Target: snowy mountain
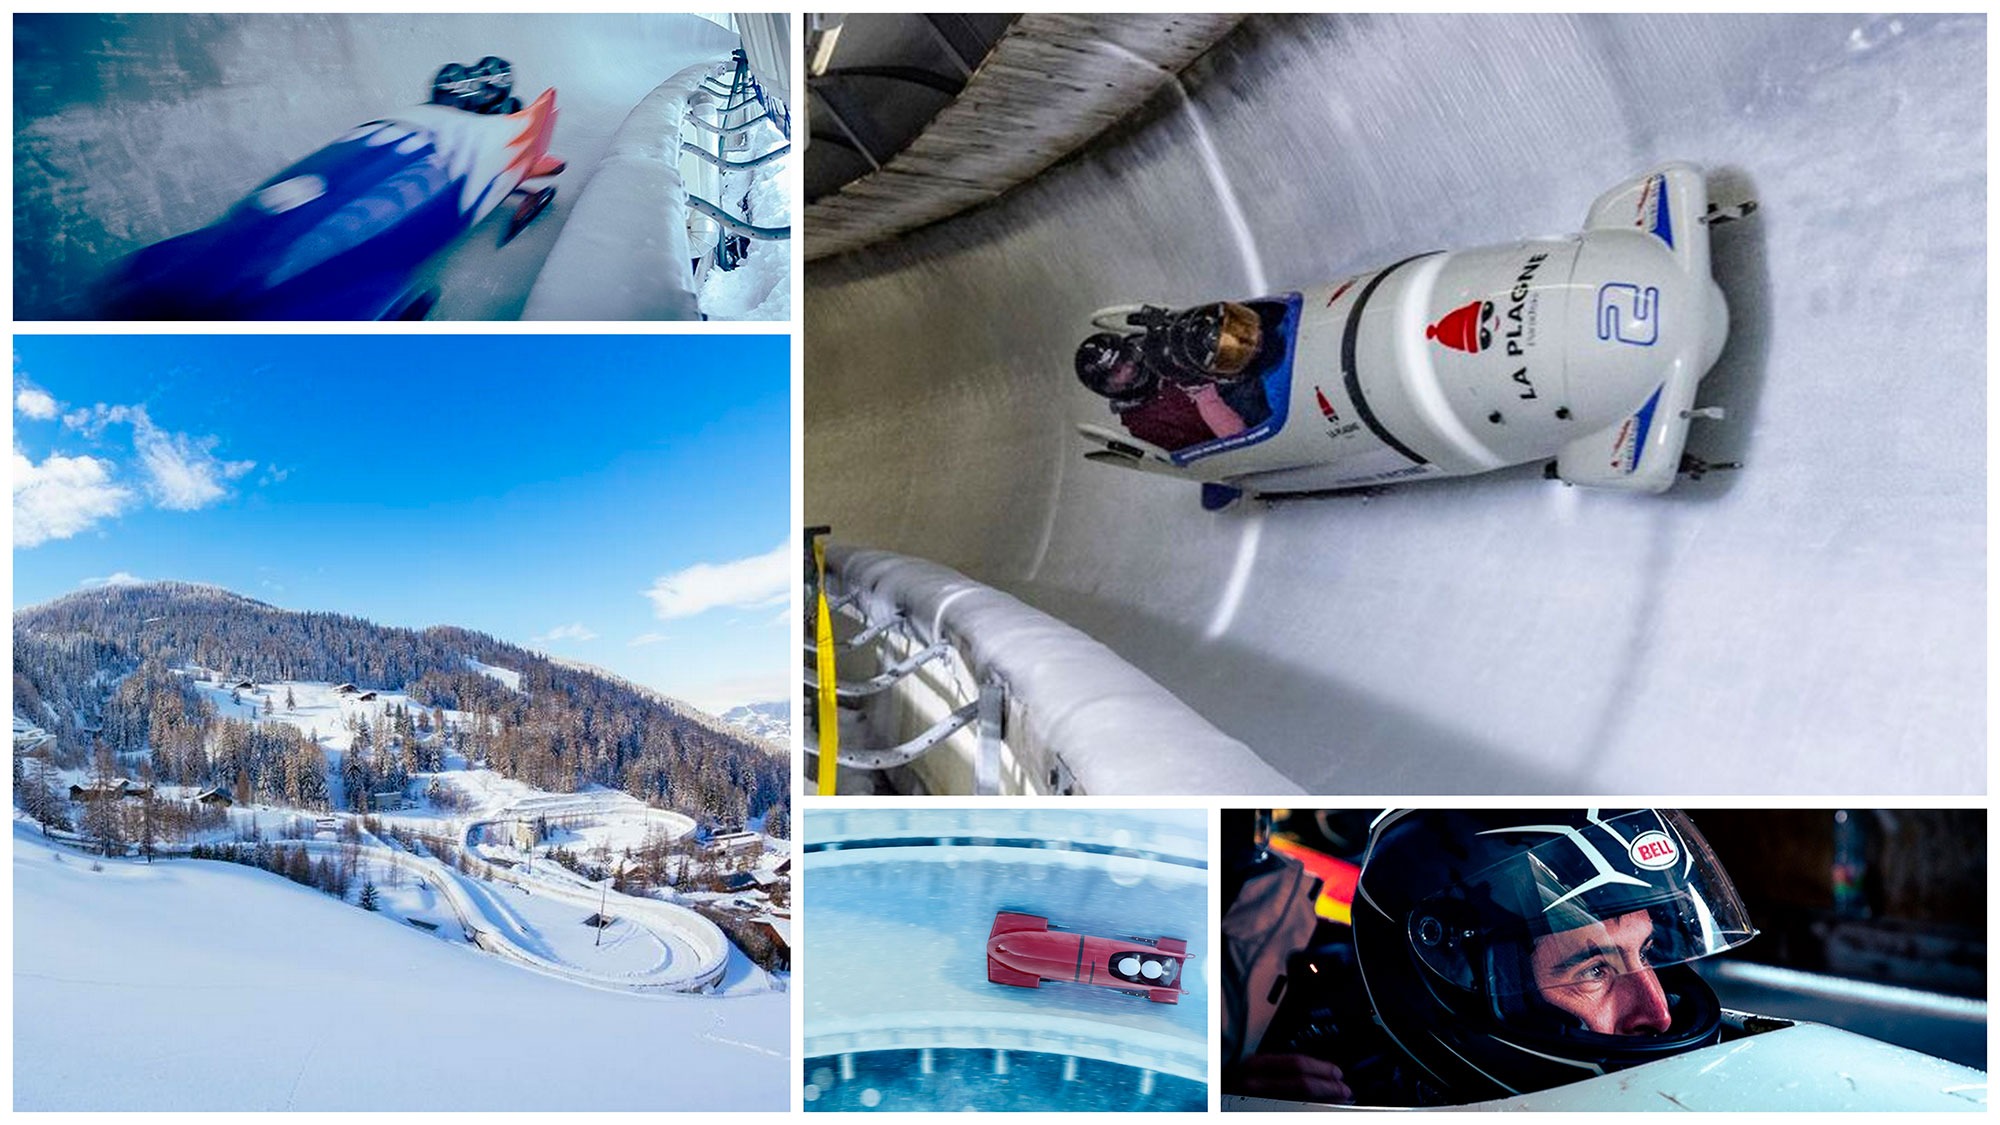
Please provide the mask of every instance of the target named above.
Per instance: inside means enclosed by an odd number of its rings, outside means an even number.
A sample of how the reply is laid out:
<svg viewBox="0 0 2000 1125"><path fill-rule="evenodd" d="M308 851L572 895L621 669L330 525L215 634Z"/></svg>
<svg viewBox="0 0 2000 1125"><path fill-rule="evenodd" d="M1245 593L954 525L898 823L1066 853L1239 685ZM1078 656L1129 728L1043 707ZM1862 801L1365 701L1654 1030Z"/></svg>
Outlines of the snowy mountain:
<svg viewBox="0 0 2000 1125"><path fill-rule="evenodd" d="M754 737L765 739L784 745L789 743L791 736L791 707L789 701L771 701L737 706L722 713L719 719Z"/></svg>
<svg viewBox="0 0 2000 1125"><path fill-rule="evenodd" d="M55 736L50 756L58 765L80 766L99 741L120 755L149 751L160 780L193 785L234 785L236 770L248 768L254 789L279 792L277 748L267 756L254 747L230 763L230 777L210 758L170 751L207 742L223 716L193 685L195 669L217 682L317 682L401 694L418 707L478 716L476 754L502 774L559 793L598 783L711 823L741 823L788 799L790 765L767 745L692 709L606 673L553 660L481 633L445 625L419 630L386 627L349 615L285 610L211 586L160 582L89 590L15 612L14 693L16 715Z"/></svg>

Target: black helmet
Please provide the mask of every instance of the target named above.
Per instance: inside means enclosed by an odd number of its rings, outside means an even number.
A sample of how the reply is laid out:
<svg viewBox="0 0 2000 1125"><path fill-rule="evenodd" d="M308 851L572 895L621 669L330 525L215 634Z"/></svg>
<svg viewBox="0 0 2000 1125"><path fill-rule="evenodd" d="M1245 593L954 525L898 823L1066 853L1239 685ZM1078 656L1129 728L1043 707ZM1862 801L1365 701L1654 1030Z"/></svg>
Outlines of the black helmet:
<svg viewBox="0 0 2000 1125"><path fill-rule="evenodd" d="M1095 393L1111 399L1130 399L1143 396L1157 379L1150 365L1141 362L1136 339L1102 331L1087 338L1078 347L1075 358L1076 373L1083 384Z"/></svg>
<svg viewBox="0 0 2000 1125"><path fill-rule="evenodd" d="M510 63L496 56L488 55L467 69L470 75L483 81L485 84L503 89L512 89L512 69Z"/></svg>
<svg viewBox="0 0 2000 1125"><path fill-rule="evenodd" d="M462 64L451 62L441 66L433 80L432 104L454 104L463 98L470 87L467 68Z"/></svg>
<svg viewBox="0 0 2000 1125"><path fill-rule="evenodd" d="M1358 967L1377 1021L1444 1098L1457 1104L1543 1089L1714 1043L1720 1037L1720 1004L1687 962L1741 945L1755 935L1730 880L1686 815L1674 810L1495 811L1391 810L1375 821L1357 887L1353 925Z"/></svg>

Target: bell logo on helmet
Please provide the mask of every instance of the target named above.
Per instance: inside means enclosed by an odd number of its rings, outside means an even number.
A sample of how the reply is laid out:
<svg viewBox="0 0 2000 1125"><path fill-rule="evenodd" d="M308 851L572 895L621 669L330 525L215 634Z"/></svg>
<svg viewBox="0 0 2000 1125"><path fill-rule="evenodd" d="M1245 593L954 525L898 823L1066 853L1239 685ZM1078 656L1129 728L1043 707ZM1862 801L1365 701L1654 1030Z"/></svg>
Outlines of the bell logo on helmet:
<svg viewBox="0 0 2000 1125"><path fill-rule="evenodd" d="M1671 838L1664 831L1652 830L1638 835L1633 841L1629 850L1632 861L1640 868L1651 870L1660 870L1673 866L1680 858L1679 850Z"/></svg>

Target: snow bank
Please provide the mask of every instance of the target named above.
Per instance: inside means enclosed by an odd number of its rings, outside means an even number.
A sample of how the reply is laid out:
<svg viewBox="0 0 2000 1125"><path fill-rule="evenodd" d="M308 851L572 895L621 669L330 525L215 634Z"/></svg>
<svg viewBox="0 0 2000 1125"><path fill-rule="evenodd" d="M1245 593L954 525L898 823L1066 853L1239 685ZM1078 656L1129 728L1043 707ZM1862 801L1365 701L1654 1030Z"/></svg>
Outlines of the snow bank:
<svg viewBox="0 0 2000 1125"><path fill-rule="evenodd" d="M148 865L108 860L94 873L85 859L54 854L17 828L14 843L14 1110L783 1110L788 1102L789 999L781 993L726 1000L603 991L522 972L464 948L247 867L186 861Z"/></svg>
<svg viewBox="0 0 2000 1125"><path fill-rule="evenodd" d="M711 269L703 280L700 295L701 310L711 320L790 320L792 239L752 240L748 254L734 270ZM794 153L788 153L756 169L725 174L720 199L727 200L749 196L748 216L759 226L791 226L791 201L787 186ZM781 143L773 127L764 124L752 137L769 145Z"/></svg>
<svg viewBox="0 0 2000 1125"><path fill-rule="evenodd" d="M685 67L654 89L626 117L569 216L530 293L523 318L547 320L698 319L700 311L689 267L686 192L679 170L682 120L705 75L716 71L716 61Z"/></svg>
<svg viewBox="0 0 2000 1125"><path fill-rule="evenodd" d="M904 614L916 639L887 634L883 642L898 659L943 638L956 650L946 671L933 666L902 681L884 695L910 706L893 741L901 742L976 696L980 683L996 679L1006 687L1005 742L1021 789L1046 792L1051 772L1068 771L1078 794L1281 794L1301 791L1239 741L1229 737L1104 645L1036 609L940 565L896 554L834 545L828 551L828 595L859 594L854 606L869 623ZM970 792L970 739L962 734L918 761L915 767L937 791Z"/></svg>

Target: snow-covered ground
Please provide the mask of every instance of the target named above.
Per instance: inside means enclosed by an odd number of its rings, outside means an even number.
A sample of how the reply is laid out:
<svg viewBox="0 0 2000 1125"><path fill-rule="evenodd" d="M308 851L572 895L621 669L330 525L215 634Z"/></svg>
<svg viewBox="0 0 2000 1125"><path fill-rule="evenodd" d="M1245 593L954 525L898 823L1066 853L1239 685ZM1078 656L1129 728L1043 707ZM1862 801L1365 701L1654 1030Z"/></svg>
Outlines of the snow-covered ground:
<svg viewBox="0 0 2000 1125"><path fill-rule="evenodd" d="M223 863L100 861L52 849L19 827L14 836L14 1108L18 1110L362 1110L782 1110L788 1101L788 998L780 992L727 999L592 990L520 970L463 944L355 908L266 873ZM407 887L385 893L393 909L415 904L422 896Z"/></svg>
<svg viewBox="0 0 2000 1125"><path fill-rule="evenodd" d="M411 808L375 813L373 832L356 815L253 803L229 808L225 827L204 832L206 844L254 836L325 859L355 862L354 899L365 882L375 885L380 910L370 914L261 872L212 862L171 859L149 867L105 859L95 882L74 880L96 860L17 828L17 862L33 850L62 881L49 896L16 896L16 958L66 935L87 945L147 950L131 978L75 971L36 975L60 982L94 981L118 991L148 977L180 981L207 936L161 939L153 932L178 910L221 917L325 908L368 928L375 937L352 948L346 975L401 968L418 941L503 974L477 984L488 1004L503 1004L512 980L529 1010L564 1014L535 1000L546 987L638 997L720 994L671 1011L684 1038L715 1034L745 1004L758 1011L750 1038L726 1037L740 1049L784 1055L784 983L751 963L711 921L685 904L736 897L758 911L771 904L762 892L688 895L664 888L649 898L620 893L558 865L548 854L555 847L614 870L649 845L679 841L696 829L687 816L649 807L627 794L594 786L576 793L549 793L471 765L453 751L440 772L415 774L409 790L422 793L434 781L457 796L449 809L418 801ZM337 802L341 756L352 752L354 723L364 720L380 732L388 709L405 706L462 729L469 715L416 708L403 693L346 691L330 683L276 681L243 688L185 671L223 716L315 732L326 755ZM414 1095L395 1083L376 1094L300 1090L296 1106L673 1108L783 1106L782 1087L649 1101L644 1094L591 1094L566 1101L556 1093L510 1105L471 1089ZM66 1081L42 1087L34 1102L17 1076L22 1108L276 1108L266 1072L240 1076L211 1093L183 1084L178 1073L157 1080L157 1096L135 1085L72 1089ZM255 966L250 984L286 972L313 976L319 946L306 944L290 962ZM117 918L127 927L114 937L84 932L57 907L75 900L91 922ZM17 976L17 1013L33 1014L37 1024L63 1025L39 993L26 1000ZM454 977L416 1001L454 1019L444 1001L461 983ZM257 934L239 951L224 936L212 937L219 955L263 957ZM538 824L551 830L530 855L515 838L516 826ZM786 842L767 838L758 868L772 871L787 855ZM268 908L252 898L303 895L313 906ZM58 787L89 780L84 770L50 771ZM480 670L518 689L517 673L482 665ZM470 855L466 871L442 860L462 848ZM17 1035L17 1045L42 1050L36 1037ZM374 988L355 1001L374 1004L385 991ZM612 921L601 930L589 921L601 912ZM265 1004L276 1021L283 1005L275 999ZM146 897L137 907L126 904L126 892ZM285 926L319 927L318 921L287 921ZM140 1066L140 1078L167 1072ZM168 786L168 798L192 795ZM742 1069L720 1078L736 1084Z"/></svg>
<svg viewBox="0 0 2000 1125"><path fill-rule="evenodd" d="M1980 15L1253 16L1169 91L1088 150L976 212L807 269L804 515L848 542L928 558L1012 594L1104 642L1310 792L1383 793L1984 793L1987 769L1986 551L1988 24ZM1654 496L1609 495L1542 481L1540 465L1356 496L1204 513L1191 484L1084 462L1075 423L1108 418L1072 370L1092 310L1134 300L1179 304L1323 284L1421 252L1575 231L1598 192L1670 157L1703 163L1762 202L1755 217L1715 231L1715 274L1731 306L1731 339L1700 397L1729 416L1696 424L1689 452L1745 465Z"/></svg>
<svg viewBox="0 0 2000 1125"><path fill-rule="evenodd" d="M791 311L791 269L793 240L752 240L749 252L737 268L729 271L711 270L704 279L699 296L702 312L713 320L790 320ZM790 168L797 153L788 153L757 169L727 173L722 178L721 200L750 199L749 218L756 226L781 227L792 224L789 192ZM758 138L766 148L782 142L768 126Z"/></svg>
<svg viewBox="0 0 2000 1125"><path fill-rule="evenodd" d="M87 289L113 260L142 246L211 222L259 182L357 125L427 99L430 80L443 63L498 55L513 63L518 91L529 97L557 87L559 116L551 152L567 160L554 205L504 248L497 244L508 207L450 251L441 267L438 318L493 319L517 317L569 211L624 116L660 81L693 63L725 60L739 36L699 16L675 14L356 15L259 13L222 15L36 16L16 30L16 302L23 318L76 317L88 312Z"/></svg>

